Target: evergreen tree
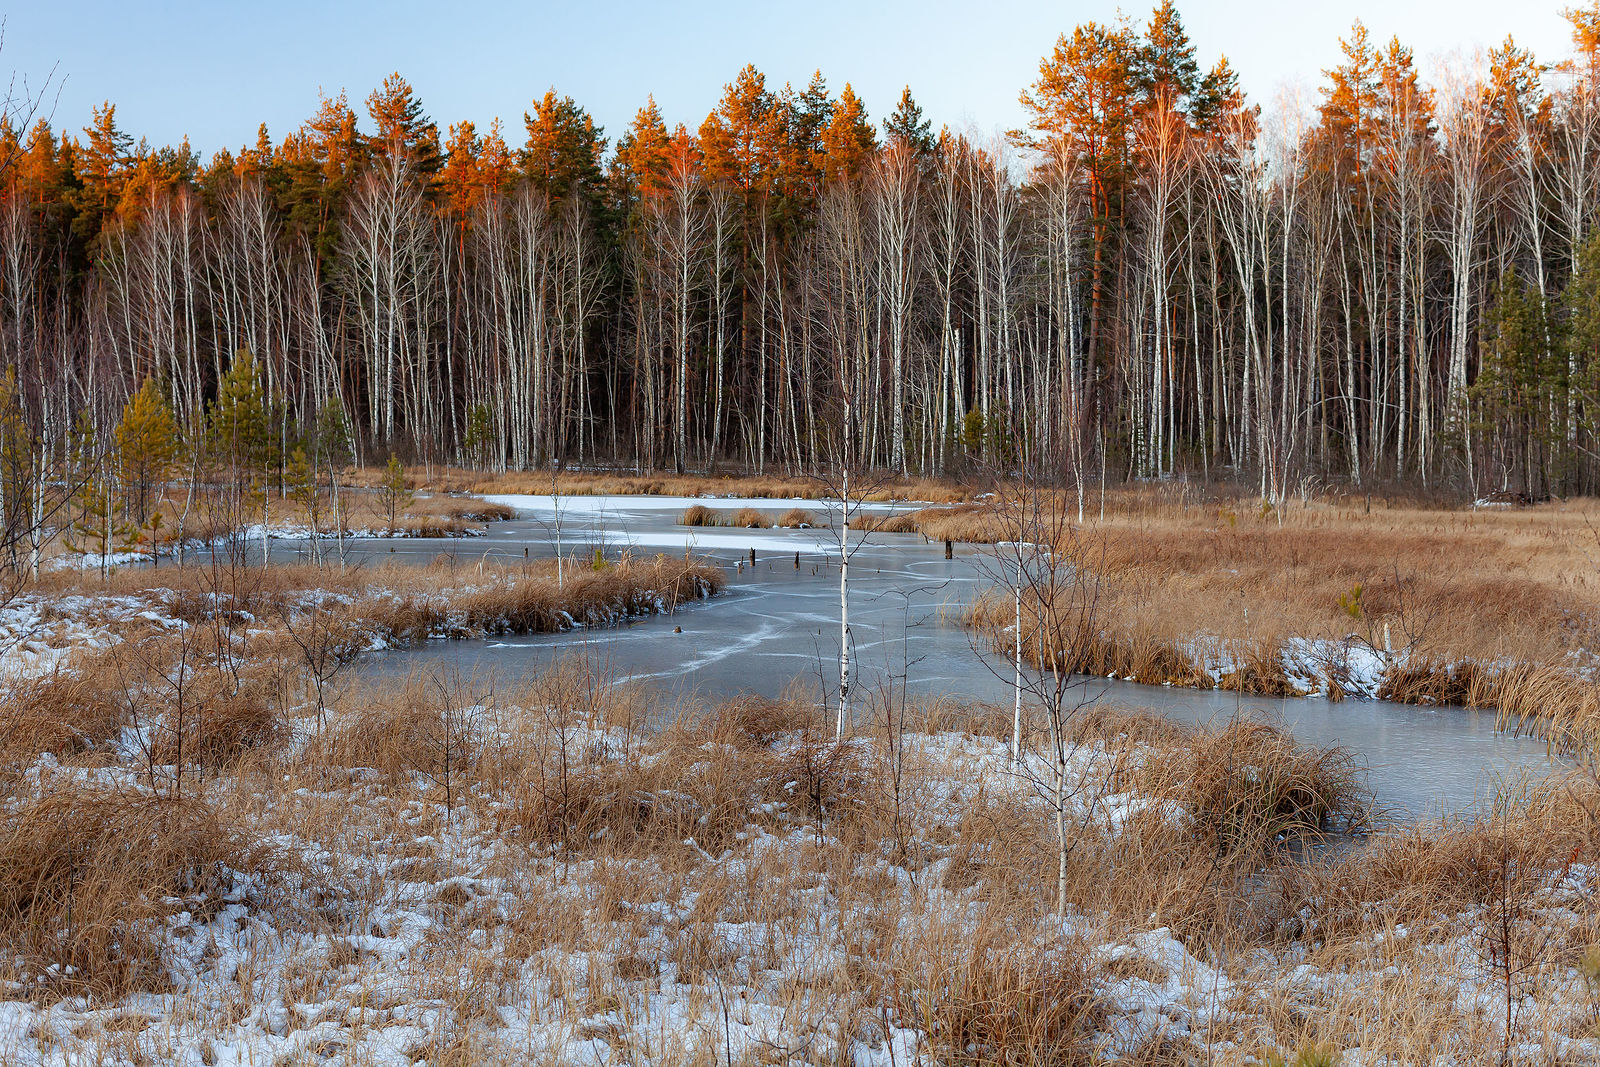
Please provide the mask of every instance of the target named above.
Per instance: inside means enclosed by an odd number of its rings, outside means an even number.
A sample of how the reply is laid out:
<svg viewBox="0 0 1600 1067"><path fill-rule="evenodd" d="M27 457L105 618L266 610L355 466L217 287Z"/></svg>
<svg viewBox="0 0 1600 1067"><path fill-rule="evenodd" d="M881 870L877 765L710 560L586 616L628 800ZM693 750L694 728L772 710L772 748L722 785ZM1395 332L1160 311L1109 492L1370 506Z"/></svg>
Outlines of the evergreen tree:
<svg viewBox="0 0 1600 1067"><path fill-rule="evenodd" d="M1535 288L1523 282L1513 269L1502 278L1488 316L1486 345L1480 372L1469 393L1477 405L1482 429L1491 437L1500 454L1500 465L1506 480L1533 498L1543 497L1551 486L1560 432L1553 415L1564 410L1567 366L1557 325L1547 314L1545 303Z"/></svg>
<svg viewBox="0 0 1600 1067"><path fill-rule="evenodd" d="M75 147L71 170L81 185L76 204L77 213L73 223L73 234L87 245L97 244L115 207L121 202L126 169L134 139L118 127L115 120L115 106L108 101L94 109L91 124L84 128L85 141Z"/></svg>
<svg viewBox="0 0 1600 1067"><path fill-rule="evenodd" d="M1166 100L1169 107L1184 109L1200 87L1201 81L1194 49L1173 0L1161 0L1151 15L1144 42L1137 52L1136 73L1139 89L1148 101Z"/></svg>
<svg viewBox="0 0 1600 1067"><path fill-rule="evenodd" d="M598 199L601 189L600 161L607 147L602 128L595 124L592 117L569 97L557 97L553 87L534 103L534 111L524 114L527 141L522 154L524 167L530 182L556 202L573 195L580 195L593 201Z"/></svg>
<svg viewBox="0 0 1600 1067"><path fill-rule="evenodd" d="M102 575L108 573L117 554L128 550L138 543L139 527L124 517L116 498L115 465L105 463L98 447L97 434L88 412L85 408L80 413L70 442L72 479L76 489L73 502L76 516L63 541L68 550L86 557L94 556Z"/></svg>
<svg viewBox="0 0 1600 1067"><path fill-rule="evenodd" d="M614 159L614 172L620 185L619 194L628 200L647 199L660 191L663 186L667 170L667 149L669 134L652 95L639 110L629 128L618 141Z"/></svg>
<svg viewBox="0 0 1600 1067"><path fill-rule="evenodd" d="M270 402L263 385L258 364L250 350L240 351L219 385L217 397L211 408L209 423L210 451L226 466L231 500L238 506L233 518L240 521L251 506L260 507L263 566L268 560L267 544L270 519L270 481L279 457Z"/></svg>
<svg viewBox="0 0 1600 1067"><path fill-rule="evenodd" d="M221 456L236 471L249 478L259 478L274 465L276 458L276 443L269 411L269 404L255 357L248 349L242 349L221 381L210 414L210 433L215 454Z"/></svg>
<svg viewBox="0 0 1600 1067"><path fill-rule="evenodd" d="M825 81L820 71L815 71L805 90L795 93L786 87L782 118L783 134L777 162L780 189L786 197L797 204L809 204L813 199L821 177L818 163L822 149L822 136L832 118L835 104L828 93Z"/></svg>
<svg viewBox="0 0 1600 1067"><path fill-rule="evenodd" d="M701 129L701 145L706 157L707 178L727 180L740 187L748 196L767 189L776 176L780 145L783 139L782 119L774 96L766 89L764 76L752 65L747 65L725 89L718 106Z"/></svg>
<svg viewBox="0 0 1600 1067"><path fill-rule="evenodd" d="M115 435L120 480L132 515L140 528L147 523L153 508L158 507L162 493L178 461L181 443L179 429L166 397L154 378L148 378L125 404Z"/></svg>
<svg viewBox="0 0 1600 1067"><path fill-rule="evenodd" d="M304 513L311 540L311 551L314 562L320 558L320 540L324 517L322 505L324 497L314 466L304 447L295 447L292 452L285 467L284 479L285 487L291 499L300 506Z"/></svg>
<svg viewBox="0 0 1600 1067"><path fill-rule="evenodd" d="M409 487L403 466L397 457L391 456L378 489L379 502L387 521L387 531L391 536L397 532L400 519L410 507L414 498L414 491Z"/></svg>
<svg viewBox="0 0 1600 1067"><path fill-rule="evenodd" d="M859 175L876 151L876 138L863 104L847 82L834 107L833 113L821 136L820 172L825 182L849 180Z"/></svg>
<svg viewBox="0 0 1600 1067"><path fill-rule="evenodd" d="M370 142L373 151L380 154L406 157L422 175L430 177L436 174L443 164L437 126L424 112L421 102L409 82L397 72L388 76L381 87L368 96L366 106L375 130Z"/></svg>
<svg viewBox="0 0 1600 1067"><path fill-rule="evenodd" d="M905 86L895 110L884 123L885 140L892 143L899 142L922 154L931 153L935 147L935 140L931 131L931 122L924 117L922 109L915 101L909 86Z"/></svg>

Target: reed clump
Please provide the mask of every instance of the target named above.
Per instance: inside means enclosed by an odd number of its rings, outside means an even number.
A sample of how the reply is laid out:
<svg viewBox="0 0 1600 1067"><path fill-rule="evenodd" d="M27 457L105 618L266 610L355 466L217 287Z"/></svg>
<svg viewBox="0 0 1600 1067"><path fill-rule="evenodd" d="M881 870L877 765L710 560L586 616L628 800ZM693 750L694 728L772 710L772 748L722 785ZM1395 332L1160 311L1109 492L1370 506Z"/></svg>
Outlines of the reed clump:
<svg viewBox="0 0 1600 1067"><path fill-rule="evenodd" d="M156 797L128 790L67 780L49 782L41 792L9 807L0 829L0 943L21 958L24 982L35 992L84 993L112 999L134 990L160 992L170 987L161 942L164 919L185 910L198 914L217 907L239 873L263 871L264 855L252 853L215 807L196 797Z"/></svg>
<svg viewBox="0 0 1600 1067"><path fill-rule="evenodd" d="M676 610L679 605L709 596L721 588L724 579L720 568L681 558L659 557L644 561L629 559L601 571L576 569L562 580L544 576L527 580L513 571L501 572L493 583L451 598L448 613L452 626L468 634L521 634L558 632L575 627L612 626L623 620Z"/></svg>
<svg viewBox="0 0 1600 1067"><path fill-rule="evenodd" d="M23 766L46 752L58 758L84 754L111 744L128 721L126 709L106 683L103 663L84 660L72 667L62 666L43 676L22 679L9 686L0 702L0 768Z"/></svg>
<svg viewBox="0 0 1600 1067"><path fill-rule="evenodd" d="M208 690L185 715L179 717L174 708L157 703L151 707L153 722L158 722L151 748L151 759L158 764L183 764L214 770L228 769L248 754L273 745L284 738L288 728L281 713L268 694L255 685L247 684L231 690L225 685L212 684L202 687Z"/></svg>
<svg viewBox="0 0 1600 1067"><path fill-rule="evenodd" d="M1223 852L1268 852L1286 838L1319 839L1330 833L1364 829L1369 819L1370 800L1362 784L1364 769L1349 750L1335 747L1319 749L1303 747L1280 725L1249 718L1236 718L1223 728L1193 734L1167 758L1142 769L1140 785L1146 791L1178 801L1191 818L1194 832Z"/></svg>
<svg viewBox="0 0 1600 1067"><path fill-rule="evenodd" d="M927 1036L929 1050L942 1062L995 1063L1025 1062L1052 1063L1089 1062L1088 1050L1102 1012L1086 945L1048 930L1038 915L997 909L973 930L951 923L933 923L902 949L894 975L893 997L898 1014ZM1040 949L1017 952L1017 945L1037 940Z"/></svg>
<svg viewBox="0 0 1600 1067"><path fill-rule="evenodd" d="M705 527L721 525L720 517L714 510L703 505L696 504L683 511L678 519L679 525L694 527Z"/></svg>

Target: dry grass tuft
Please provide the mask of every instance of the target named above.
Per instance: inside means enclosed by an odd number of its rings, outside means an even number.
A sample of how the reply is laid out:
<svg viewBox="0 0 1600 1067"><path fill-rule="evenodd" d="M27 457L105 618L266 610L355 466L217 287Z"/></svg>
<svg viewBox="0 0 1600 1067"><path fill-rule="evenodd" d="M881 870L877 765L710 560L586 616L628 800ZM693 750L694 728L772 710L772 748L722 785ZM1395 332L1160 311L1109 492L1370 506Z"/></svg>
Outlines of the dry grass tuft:
<svg viewBox="0 0 1600 1067"><path fill-rule="evenodd" d="M935 923L904 947L896 972L894 998L898 1015L924 1033L938 1061L980 1064L1043 1063L1085 1063L1099 1009L1085 945L1048 928L1033 914L996 914L992 913L974 930L952 923ZM1033 942L1038 948L1019 951L1019 946Z"/></svg>
<svg viewBox="0 0 1600 1067"><path fill-rule="evenodd" d="M680 514L679 525L694 527L705 527L722 525L717 512L706 506L697 504L690 507Z"/></svg>
<svg viewBox="0 0 1600 1067"><path fill-rule="evenodd" d="M233 692L221 691L202 701L179 724L173 721L170 709L166 709L165 721L157 733L151 756L157 764L185 763L215 770L227 769L251 752L262 749L282 740L289 732L280 712L267 695L255 687L246 685Z"/></svg>
<svg viewBox="0 0 1600 1067"><path fill-rule="evenodd" d="M1285 838L1319 838L1333 830L1361 829L1366 823L1370 801L1362 784L1362 768L1350 750L1339 748L1314 749L1300 746L1282 726L1240 717L1221 729L1196 734L1170 757L1142 771L1142 786L1152 794L1179 800L1192 817L1197 834L1225 852L1262 854L1271 851Z"/></svg>
<svg viewBox="0 0 1600 1067"><path fill-rule="evenodd" d="M821 725L815 703L796 699L774 699L747 694L721 702L708 717L696 724L698 731L721 743L731 744L742 749L768 749L786 735L820 729Z"/></svg>
<svg viewBox="0 0 1600 1067"><path fill-rule="evenodd" d="M8 687L0 701L0 768L24 766L44 752L63 757L93 750L115 739L127 720L124 708L114 697L92 664L81 664L73 669L59 669L45 676L23 680Z"/></svg>
<svg viewBox="0 0 1600 1067"><path fill-rule="evenodd" d="M255 862L212 807L195 798L157 798L113 788L60 782L10 808L0 832L0 942L20 956L30 983L42 990L85 992L110 999L136 989L159 991L168 985L158 937L163 919L182 911L200 912L220 905L220 896L231 887L232 871L246 871Z"/></svg>

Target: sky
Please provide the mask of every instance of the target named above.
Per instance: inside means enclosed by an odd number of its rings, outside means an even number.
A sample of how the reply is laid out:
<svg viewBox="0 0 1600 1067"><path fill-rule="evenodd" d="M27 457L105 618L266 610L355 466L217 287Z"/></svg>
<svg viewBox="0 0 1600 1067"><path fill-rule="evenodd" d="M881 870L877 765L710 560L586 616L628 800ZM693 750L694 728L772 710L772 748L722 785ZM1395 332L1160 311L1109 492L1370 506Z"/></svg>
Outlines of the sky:
<svg viewBox="0 0 1600 1067"><path fill-rule="evenodd" d="M185 2L0 0L6 23L0 69L34 86L55 70L46 109L58 130L78 130L101 101L115 102L119 127L158 146L187 138L201 154L254 143L258 123L266 122L275 142L314 113L321 93L347 92L355 108L392 71L404 74L441 130L466 117L483 129L498 115L513 146L524 140L520 116L551 86L592 112L613 142L652 93L669 125L697 126L744 63L755 63L773 87L804 84L819 67L835 93L849 81L877 121L887 114L907 84L937 129L942 123L988 135L1023 123L1018 97L1059 35L1082 21L1117 19L1120 10L1141 23L1149 8L1091 0L1049 3L1042 0L817 0L803 3L719 2L515 3L485 0L469 4L400 0L380 5L301 0ZM1438 60L1497 44L1509 32L1541 59L1561 59L1569 47L1561 0L1397 0L1178 0L1202 68L1226 53L1250 96L1269 105L1288 89L1309 100L1339 57L1338 40L1358 17L1379 40L1395 36L1414 49L1425 75Z"/></svg>

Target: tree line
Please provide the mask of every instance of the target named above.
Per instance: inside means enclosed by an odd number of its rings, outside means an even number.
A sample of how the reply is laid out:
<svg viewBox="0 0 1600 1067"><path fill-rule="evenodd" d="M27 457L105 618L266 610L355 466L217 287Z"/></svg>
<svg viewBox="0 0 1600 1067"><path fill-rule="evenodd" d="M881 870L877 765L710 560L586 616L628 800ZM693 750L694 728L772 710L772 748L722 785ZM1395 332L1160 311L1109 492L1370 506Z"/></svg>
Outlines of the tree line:
<svg viewBox="0 0 1600 1067"><path fill-rule="evenodd" d="M1316 481L1403 481L1540 495L1592 491L1600 478L1600 249L1591 238L1600 191L1600 4L1570 11L1572 54L1543 62L1512 41L1423 77L1409 48L1354 25L1313 99L1253 105L1224 58L1202 71L1176 8L1165 0L1143 22L1085 23L1060 37L1021 96L1029 126L993 139L931 126L908 88L879 125L849 85L771 86L753 66L739 72L703 123L670 127L651 99L613 143L580 104L551 90L531 102L520 133L460 121L442 132L398 73L355 108L340 93L296 131L203 161L188 145L154 147L123 132L108 101L78 135L0 122L0 355L11 502L38 510L25 484L89 439L110 450L132 397L166 405L180 437L201 439L245 367L260 394L276 463L318 454L333 426L357 463L403 457L495 469L602 464L688 471L723 465L805 472L842 462L910 475L1030 467L1064 484L1190 474L1248 479L1274 500Z"/></svg>

